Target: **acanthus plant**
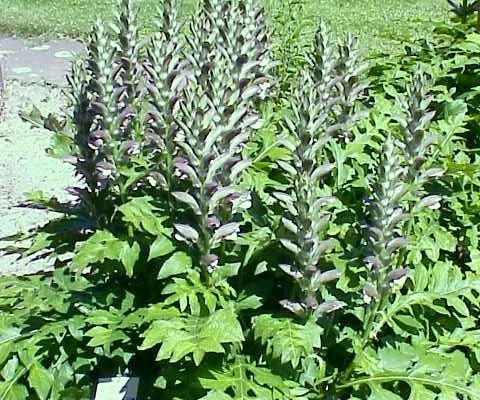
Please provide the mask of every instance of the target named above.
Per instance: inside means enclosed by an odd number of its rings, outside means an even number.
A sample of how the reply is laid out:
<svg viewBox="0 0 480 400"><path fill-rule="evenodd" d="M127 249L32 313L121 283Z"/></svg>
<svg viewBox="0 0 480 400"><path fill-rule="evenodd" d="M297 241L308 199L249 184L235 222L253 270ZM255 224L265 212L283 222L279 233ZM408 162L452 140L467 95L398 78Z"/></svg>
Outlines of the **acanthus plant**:
<svg viewBox="0 0 480 400"><path fill-rule="evenodd" d="M291 236L279 239L282 244L294 257L293 263L279 266L298 281L301 292L301 303L294 303L288 300L282 302L283 306L298 314L313 314L317 320L321 315L342 307L343 303L333 298L319 304L319 296L322 286L337 279L340 272L336 269L322 270L320 263L322 256L332 244L333 239L324 237L325 227L331 217L328 206L337 201L323 181L336 165L329 161L326 146L329 141L336 140L337 133L348 130L348 124L366 114L355 108L357 101L361 99L367 85L355 82L365 70L365 65L355 53L355 43L351 41L342 46L337 46L323 22L319 28L315 37L315 44L308 60L310 69L303 71L291 103L291 115L285 116L285 125L291 137L282 141L291 154L291 161L278 160L279 167L287 174L290 184L288 192L274 192L273 195L285 209L285 213L281 220L285 230Z"/></svg>
<svg viewBox="0 0 480 400"><path fill-rule="evenodd" d="M307 68L302 71L294 89L282 124L288 135L281 137L281 145L287 149L287 157L282 157L276 161L285 178L280 186L283 190L274 190L271 194L281 206L280 228L278 232L278 240L290 255L285 262L278 264L280 269L296 282L289 298L280 299L279 304L297 318L279 318L266 314L253 317L254 335L267 345L267 356L278 357L284 365L290 364L304 386L310 387L316 395L323 393L331 382L325 360L327 349L324 345L322 337L331 320L330 315L340 310L348 304L334 296L336 282L342 272L326 261L326 254L336 241L334 237L329 237L327 233L333 209L337 208L339 201L332 189L330 173L336 168L331 150L333 141L340 146L349 140L351 128L368 114L362 103L367 86L361 77L367 66L359 55L356 41L349 37L345 43L336 43L325 24L321 23L316 33L314 44L306 58ZM286 352L281 349L286 345L291 349Z"/></svg>
<svg viewBox="0 0 480 400"><path fill-rule="evenodd" d="M200 14L190 28L189 50L192 73L182 98L179 102L180 115L176 122L180 129L175 141L179 149L177 157L173 161L174 173L190 184L189 191L175 191L171 193L179 202L188 206L197 220L194 226L181 223L175 223L177 239L195 244L198 248L204 275L210 275L218 264L218 256L213 250L221 245L226 240L235 240L241 224L236 217L244 209L250 207L250 196L248 192L239 190L238 185L242 171L249 166L249 161L242 156L243 147L250 137L252 128L258 127L259 117L253 106L255 99L261 97L269 83L266 73L269 65L266 57L265 32L261 14L247 1L236 8L231 2L210 1L204 4Z"/></svg>
<svg viewBox="0 0 480 400"><path fill-rule="evenodd" d="M138 37L138 25L135 20L136 9L132 1L125 3L116 16L116 23L106 27L102 22L98 22L87 40L87 57L77 59L73 64L71 73L67 78L70 85L69 100L74 112L71 120L72 134L63 130L58 131L50 151L55 156L59 156L74 166L79 185L68 189L77 200L77 207L71 207L69 212L82 218L84 225L89 229L116 225L114 208L125 202L131 192L135 190L138 181L143 177L145 162L140 153L140 147L142 143L141 120L143 114L142 99L144 95L143 78L140 61L142 44ZM47 206L56 204L46 202ZM63 213L65 208L59 207Z"/></svg>
<svg viewBox="0 0 480 400"><path fill-rule="evenodd" d="M365 334L371 338L376 336L382 327L372 327L376 314L382 312L391 293L392 287L402 286L407 278L408 271L405 267L405 255L402 251L408 244L408 239L415 216L415 212L424 207L437 210L440 206L441 195L425 195L425 185L433 179L443 176L443 169L433 167L425 168L429 149L438 139L434 133L428 134L428 129L435 112L428 109L433 98L428 92L429 86L428 79L425 73L418 68L406 90L406 95L399 95L396 99L406 114L395 116L401 128L401 137L397 139L390 135L386 137L381 156L376 166L375 175L377 179L372 183L367 232L372 251L364 260L371 277L371 283L367 283L363 290L365 302L372 305L366 321ZM431 156L429 162L434 161ZM360 348L366 344L361 343Z"/></svg>
<svg viewBox="0 0 480 400"><path fill-rule="evenodd" d="M150 43L146 50L147 56L142 66L146 74L146 84L147 98L150 104L146 117L145 143L150 165L150 171L147 180L152 187L162 189L168 192L172 184L171 180L173 167L173 160L176 151L175 138L178 129L175 120L178 113L178 104L187 81L186 73L187 61L184 56L185 38L181 35L183 26L178 17L178 1L165 1L161 13L161 17L154 20L157 31L150 37Z"/></svg>
<svg viewBox="0 0 480 400"><path fill-rule="evenodd" d="M474 304L479 281L468 275L463 281L455 267L450 272L446 264L438 263L428 271L420 257L417 261L420 265L413 264L411 255L407 256L411 238L419 241L414 228L415 223L423 224L431 218L430 213L440 209L442 196L428 193L427 188L435 187L434 182L442 177L444 170L433 165L439 152L433 145L440 145L445 139L429 127L435 113L430 108L433 97L429 92L431 84L428 75L418 68L406 88L406 94L397 96L396 101L400 107L399 114L394 116L399 128L397 138L390 132L386 133L382 151L376 163L370 187L366 228L369 253L363 260L367 273L362 292L366 310L359 312L363 323L363 334L354 337L352 343L355 356L340 380L351 382L340 384L339 388L357 388L358 393L363 393L367 386L371 396L390 396L393 390L402 392L399 385L405 382L409 394L429 396L436 392L446 396L462 395L466 398L475 398L475 379L466 378L463 384L455 384L455 372L445 368L435 368L430 371L422 371L422 363L427 362L425 351L435 351L437 363L452 357L457 359L457 368L464 368L470 371L467 359L457 353L444 353L441 348L435 349L435 341L428 340L430 336L443 336L449 328L431 325L427 320L431 315L448 313L439 299L445 300L447 305L454 305L451 296L463 296ZM389 344L388 340L393 333L405 338L408 331L413 343L399 339L396 344ZM405 371L387 354L399 356L403 350L407 355L403 359ZM411 359L415 346L418 346L418 359ZM452 281L440 284L439 279L448 279ZM380 361L380 366L367 365ZM352 377L355 372L361 376Z"/></svg>
<svg viewBox="0 0 480 400"><path fill-rule="evenodd" d="M367 67L352 36L338 43L321 23L305 60L294 60L303 70L274 69L263 11L254 0L205 0L190 20L180 22L176 0L164 0L153 34L142 41L133 1L121 0L115 26L97 24L89 40L87 57L74 63L71 83L74 135L57 135L57 143L70 146L70 158L85 186L75 190L77 202L61 209L67 215L37 230L32 248L23 250L25 255L54 257L54 271L43 276L1 279L0 398L85 399L98 377L120 374L141 376L139 398L192 399L385 399L446 398L479 399L478 314L479 279L476 271L456 259L450 242L435 252L423 245L430 234L454 240L446 229L440 194L449 178L442 162L445 153L462 124L432 113L434 103L426 74L417 71L403 93L390 102L384 93L368 89L363 75ZM276 78L293 89L288 94L275 92Z"/></svg>

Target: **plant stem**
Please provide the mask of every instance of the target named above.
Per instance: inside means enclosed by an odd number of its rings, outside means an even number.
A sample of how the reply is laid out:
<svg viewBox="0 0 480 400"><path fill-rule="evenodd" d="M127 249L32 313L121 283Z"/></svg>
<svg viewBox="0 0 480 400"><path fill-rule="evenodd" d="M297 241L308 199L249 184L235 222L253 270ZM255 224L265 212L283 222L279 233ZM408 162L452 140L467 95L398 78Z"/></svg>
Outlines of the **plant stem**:
<svg viewBox="0 0 480 400"><path fill-rule="evenodd" d="M413 207L412 203L409 203L408 208L409 206L408 213L409 217L408 222L406 226L407 227L403 229L403 236L408 240L409 237L413 229L414 218L412 217ZM407 252L405 248L404 248L400 250L397 261L397 268L403 268L403 265L406 261Z"/></svg>
<svg viewBox="0 0 480 400"><path fill-rule="evenodd" d="M31 361L26 367L22 368L13 378L12 380L8 382L8 384L6 388L1 395L0 400L5 400L10 393L11 395L10 391L12 388L23 375L27 372L28 372L35 362L36 360Z"/></svg>
<svg viewBox="0 0 480 400"><path fill-rule="evenodd" d="M208 265L205 265L204 261L204 256L208 256L210 253L210 235L208 231L207 225L208 213L208 207L209 203L206 192L205 183L203 182L200 189L201 209L200 224L201 236L202 234L201 242L202 240L201 246L199 246L201 261L202 272L204 277L205 283L210 287L210 275L208 271Z"/></svg>
<svg viewBox="0 0 480 400"><path fill-rule="evenodd" d="M376 301L373 307L368 310L370 310L364 330L362 337L361 337L359 346L356 348L360 349L360 352L356 352L355 356L349 365L344 374L344 380L348 380L352 373L359 356L363 351L364 347L367 345L370 340L370 336L369 334L371 330L372 326L375 321L375 316L376 316L382 302L382 297L377 301Z"/></svg>
<svg viewBox="0 0 480 400"><path fill-rule="evenodd" d="M357 385L363 384L367 384L371 382L389 382L398 381L413 382L417 382L423 385L427 386L431 385L445 387L454 391L457 393L462 393L472 398L478 397L477 392L474 391L459 385L449 383L440 381L432 378L426 377L397 374L397 375L366 377L361 378L338 386L339 389L343 389Z"/></svg>

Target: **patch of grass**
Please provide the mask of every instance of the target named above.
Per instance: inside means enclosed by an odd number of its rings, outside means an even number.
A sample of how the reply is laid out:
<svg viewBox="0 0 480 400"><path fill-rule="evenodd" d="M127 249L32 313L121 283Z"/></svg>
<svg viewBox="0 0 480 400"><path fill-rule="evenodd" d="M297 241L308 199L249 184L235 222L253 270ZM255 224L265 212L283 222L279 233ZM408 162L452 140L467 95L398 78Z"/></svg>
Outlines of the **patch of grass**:
<svg viewBox="0 0 480 400"><path fill-rule="evenodd" d="M387 51L399 43L409 39L416 39L429 35L437 21L447 21L450 17L448 11L449 7L446 0L321 0L309 0L307 6L311 12L324 18L331 29L340 34L350 32L358 36L360 42L370 50L376 50Z"/></svg>
<svg viewBox="0 0 480 400"><path fill-rule="evenodd" d="M26 37L39 37L49 38L66 36L76 38L84 38L91 28L93 22L98 18L109 18L115 8L116 0L1 0L0 11L0 32ZM155 10L162 2L157 0L137 0L141 10L141 21L151 22ZM182 0L182 7L185 11L193 8L194 0Z"/></svg>
<svg viewBox="0 0 480 400"><path fill-rule="evenodd" d="M444 20L448 17L446 1L436 0L304 0L309 13L317 18L324 18L336 33L351 32L358 36L361 42L370 50L388 50L404 39L421 37L428 35L433 25L433 21ZM108 17L116 0L2 0L0 11L0 31L21 36L36 36L53 37L57 36L84 37L89 30L93 21L99 17ZM153 0L138 0L141 6L141 19L148 24L152 21L152 9L161 2ZM183 0L182 8L185 13L194 7L195 0ZM275 2L269 3L275 6Z"/></svg>

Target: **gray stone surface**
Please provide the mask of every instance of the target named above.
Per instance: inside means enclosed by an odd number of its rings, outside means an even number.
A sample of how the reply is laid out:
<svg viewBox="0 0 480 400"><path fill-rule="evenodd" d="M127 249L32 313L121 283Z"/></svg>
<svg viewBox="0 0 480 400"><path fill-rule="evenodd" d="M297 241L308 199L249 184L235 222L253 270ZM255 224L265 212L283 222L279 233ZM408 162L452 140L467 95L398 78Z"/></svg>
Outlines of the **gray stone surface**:
<svg viewBox="0 0 480 400"><path fill-rule="evenodd" d="M48 83L60 86L66 86L66 75L69 70L71 61L74 55L82 51L85 47L81 42L70 39L59 39L51 40L45 43L34 43L18 38L7 37L0 35L0 61L4 70L4 79L9 80L17 80L28 83Z"/></svg>
<svg viewBox="0 0 480 400"><path fill-rule="evenodd" d="M5 101L5 114L0 118L0 275L29 274L50 268L51 263L44 260L18 259L13 255L4 254L1 249L11 243L2 241L2 237L16 234L44 224L57 215L44 210L19 207L27 198L26 193L41 190L48 196L55 196L61 201L73 200L65 189L69 186L79 185L71 166L47 155L45 150L51 143L51 132L31 125L20 118L19 111L29 111L33 105L39 109L43 115L68 112L62 92L62 88L33 83L26 84L20 81L8 80L6 84ZM25 243L27 249L30 243Z"/></svg>

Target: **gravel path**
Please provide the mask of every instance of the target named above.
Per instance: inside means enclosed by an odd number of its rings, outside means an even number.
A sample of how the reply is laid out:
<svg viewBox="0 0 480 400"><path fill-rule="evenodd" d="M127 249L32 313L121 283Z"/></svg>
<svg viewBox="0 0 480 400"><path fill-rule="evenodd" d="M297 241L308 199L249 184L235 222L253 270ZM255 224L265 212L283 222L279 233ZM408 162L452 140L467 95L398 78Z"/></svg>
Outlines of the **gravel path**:
<svg viewBox="0 0 480 400"><path fill-rule="evenodd" d="M45 116L50 112L58 113L63 105L63 96L60 89L36 84L23 84L19 82L7 81L5 97L6 111L3 121L0 121L0 237L27 230L34 226L47 222L53 215L43 210L36 210L16 207L25 199L25 193L37 190L41 190L47 194L56 196L60 199L66 199L65 188L74 183L73 171L70 166L48 156L45 151L51 141L51 133L45 129L35 128L20 119L19 112L28 109L33 105L37 106ZM47 266L37 262L26 262L22 260L15 261L14 257L0 253L0 274L17 274L32 273Z"/></svg>
<svg viewBox="0 0 480 400"><path fill-rule="evenodd" d="M82 51L83 47L82 43L68 38L51 40L45 43L41 43L34 40L26 40L19 38L4 36L0 34L0 61L3 65L5 70L6 79L13 80L19 80L23 82L36 83L47 82L59 86L63 86L66 82L65 77L70 67L71 60L76 53Z"/></svg>
<svg viewBox="0 0 480 400"><path fill-rule="evenodd" d="M0 238L20 232L45 223L55 215L46 211L18 207L26 198L25 193L40 190L49 195L55 196L62 200L66 200L65 188L75 183L73 171L70 166L48 156L45 151L51 141L51 131L33 127L19 118L19 112L29 110L34 104L45 116L51 112L57 114L64 105L64 99L60 87L66 85L66 77L73 55L83 50L82 43L69 39L58 39L43 43L36 41L0 35L0 66L3 66L3 77L6 81L6 90L4 94L5 115L0 118ZM6 255L0 251L0 275L32 273L49 267L43 262L32 262L28 260L16 260L14 256ZM6 244L0 241L0 248Z"/></svg>

